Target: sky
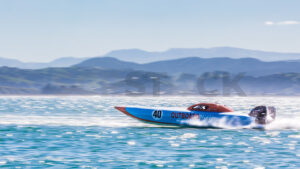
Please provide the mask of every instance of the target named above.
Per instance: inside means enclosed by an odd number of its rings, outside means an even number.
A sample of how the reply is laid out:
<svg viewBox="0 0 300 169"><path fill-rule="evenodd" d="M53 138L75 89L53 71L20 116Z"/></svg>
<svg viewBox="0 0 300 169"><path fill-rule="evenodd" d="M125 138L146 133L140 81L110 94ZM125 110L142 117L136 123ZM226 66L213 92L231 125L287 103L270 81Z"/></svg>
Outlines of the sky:
<svg viewBox="0 0 300 169"><path fill-rule="evenodd" d="M300 0L294 0L176 0L58 0L0 0L0 57L19 59L23 61L33 61L46 62L57 58L70 56L77 57L85 57L100 56L112 50L137 48L148 51L162 51L172 48L206 48L224 46L283 52L300 52Z"/></svg>

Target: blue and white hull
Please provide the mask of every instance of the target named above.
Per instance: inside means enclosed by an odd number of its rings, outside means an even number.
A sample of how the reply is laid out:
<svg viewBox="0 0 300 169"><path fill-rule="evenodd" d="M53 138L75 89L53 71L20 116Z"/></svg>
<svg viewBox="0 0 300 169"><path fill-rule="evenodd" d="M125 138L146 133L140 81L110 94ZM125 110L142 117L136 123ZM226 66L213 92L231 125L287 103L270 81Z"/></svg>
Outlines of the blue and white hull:
<svg viewBox="0 0 300 169"><path fill-rule="evenodd" d="M181 109L176 109L172 110L164 108L154 108L132 107L114 107L119 110L125 114L142 121L161 124L178 125L182 126L201 127L220 127L225 126L240 127L246 127L251 125L255 123L255 118L241 113L235 112L209 112L193 111Z"/></svg>

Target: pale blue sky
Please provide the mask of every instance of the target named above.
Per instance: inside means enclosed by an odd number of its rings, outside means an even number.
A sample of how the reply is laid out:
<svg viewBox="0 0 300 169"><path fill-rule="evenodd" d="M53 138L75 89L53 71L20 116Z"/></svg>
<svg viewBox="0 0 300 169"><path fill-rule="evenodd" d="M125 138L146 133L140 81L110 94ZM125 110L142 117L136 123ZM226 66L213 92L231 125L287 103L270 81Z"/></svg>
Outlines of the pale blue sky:
<svg viewBox="0 0 300 169"><path fill-rule="evenodd" d="M209 0L205 1L195 0L89 0L0 0L0 57L15 58L25 61L47 61L66 56L85 57L98 56L115 49L137 48L150 51L159 51L179 47L186 48L228 46L271 51L292 52L300 52L300 0Z"/></svg>

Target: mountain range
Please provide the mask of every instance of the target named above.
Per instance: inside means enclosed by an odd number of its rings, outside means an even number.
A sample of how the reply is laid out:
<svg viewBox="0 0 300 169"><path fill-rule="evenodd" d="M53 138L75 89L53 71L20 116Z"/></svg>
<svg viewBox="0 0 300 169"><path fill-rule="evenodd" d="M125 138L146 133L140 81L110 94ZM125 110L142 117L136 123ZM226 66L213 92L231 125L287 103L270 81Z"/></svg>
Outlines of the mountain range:
<svg viewBox="0 0 300 169"><path fill-rule="evenodd" d="M258 59L264 61L268 61L291 60L300 60L300 53L289 53L275 52L271 52L256 50L252 50L239 48L229 47L216 47L214 48L173 48L165 51L159 52L150 52L138 49L134 49L116 50L108 53L104 56L108 56L120 59L121 60L134 62L141 63L147 63L157 61L168 60L189 57L213 58L218 57L241 58L253 58Z"/></svg>
<svg viewBox="0 0 300 169"><path fill-rule="evenodd" d="M247 58L251 58L258 59L262 61L284 61L300 62L300 53L291 53L269 52L263 51L229 47L217 47L213 48L175 48L160 52L150 52L138 49L133 49L115 50L108 53L100 57L113 57L123 61L139 63L141 64L166 60L182 59L188 57L195 57L212 59L213 58L230 58L234 59ZM60 58L50 62L45 63L35 62L24 62L14 59L7 59L3 57L0 57L0 66L4 66L21 68L30 69L37 69L51 67L66 67L74 65L91 58L84 57L86 58L66 57Z"/></svg>
<svg viewBox="0 0 300 169"><path fill-rule="evenodd" d="M143 71L123 70L118 70L94 68L69 67L67 68L51 68L31 70L32 69L23 69L4 67L0 67L0 95L4 94L9 95L30 95L51 94L55 95L68 94L84 95L88 94L113 95L140 95L145 94L150 95L154 94L169 95L204 95L203 91L207 91L209 95L214 94L221 95L229 92L234 95L238 92L240 92L236 94L253 95L300 95L300 73L287 73L256 77L250 76L243 76L236 84L241 88L242 94L235 85L230 85L228 90L224 90L224 79L228 77L230 82L237 76L228 74L227 72L214 72L204 73L205 76L201 76L201 80L200 84L197 74L182 74L178 76L173 76L159 73Z"/></svg>
<svg viewBox="0 0 300 169"><path fill-rule="evenodd" d="M296 73L300 73L300 62L296 61L277 61L269 62L261 61L257 59L249 58L234 59L230 58L208 58L190 57L179 59L160 61L142 64L132 62L122 61L112 57L99 57L97 58L92 58L84 61L76 65L73 67L95 68L108 69L127 70L125 69L134 70L138 70L154 72L161 72L173 75L185 73L200 75L205 72L222 71L228 72L234 74L243 72L253 76L258 76L292 72Z"/></svg>
<svg viewBox="0 0 300 169"><path fill-rule="evenodd" d="M237 77L241 77L238 82L240 86L246 95L300 95L300 54L286 54L270 52L264 52L233 48L213 48L209 49L171 49L165 52L147 52L140 50L121 50L111 52L104 56L89 58L81 58L67 57L58 59L48 63L25 63L17 60L11 59L0 58L0 94L102 94L100 95L113 94L122 95L127 94L131 95L142 94L153 94L154 90L162 94L171 95L198 94L199 80L204 80L202 85L204 84L206 89L214 94L217 88L219 96L222 92L222 83L233 80ZM201 51L208 55L200 55Z"/></svg>

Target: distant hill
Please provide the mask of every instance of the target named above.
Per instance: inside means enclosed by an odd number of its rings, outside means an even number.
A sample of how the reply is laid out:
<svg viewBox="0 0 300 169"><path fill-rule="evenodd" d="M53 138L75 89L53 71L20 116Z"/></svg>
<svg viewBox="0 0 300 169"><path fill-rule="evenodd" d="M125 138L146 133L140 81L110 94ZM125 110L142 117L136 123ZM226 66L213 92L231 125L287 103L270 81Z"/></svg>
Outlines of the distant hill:
<svg viewBox="0 0 300 169"><path fill-rule="evenodd" d="M81 58L69 57L65 57L54 60L50 62L45 63L33 62L22 62L18 60L14 59L9 59L1 57L0 58L0 66L4 66L21 68L28 69L37 69L51 67L68 67L72 65L77 64L88 58Z"/></svg>
<svg viewBox="0 0 300 169"><path fill-rule="evenodd" d="M118 59L111 57L98 57L94 58L88 59L78 64L74 65L74 67L79 67L92 68L94 67L106 69L138 69L142 67L142 64L138 64L133 62L122 61Z"/></svg>
<svg viewBox="0 0 300 169"><path fill-rule="evenodd" d="M175 74L186 73L195 74L199 75L205 72L220 71L225 71L231 73L237 73L244 72L249 75L253 75L258 76L274 74L279 73L287 73L291 72L300 73L300 62L284 61L280 61L266 62L251 58L231 59L233 58L208 58L190 57L179 59L170 60L153 62L152 63L140 64L129 62L122 61L114 58L108 57L100 57L86 60L74 66L77 67L82 67L89 68L96 67L106 69L128 69L148 71L155 72L162 72L174 75Z"/></svg>
<svg viewBox="0 0 300 169"><path fill-rule="evenodd" d="M32 70L28 69L23 69L4 67L0 67L0 95L29 95L33 94L38 95L43 94L60 95L71 95L75 94L82 95L90 94L111 95L138 95L145 94L152 95L153 93L163 95L203 95L203 88L199 88L198 78L201 77L205 90L212 94L216 94L220 95L225 93L222 77L229 77L229 80L234 78L236 75L231 75L226 72L210 72L203 75L187 74L182 74L178 76L174 75L170 76L165 74L146 71L118 70L95 68L69 67L71 68L52 68ZM241 78L238 84L243 92L247 95L300 95L300 73L284 73L255 77L246 75ZM238 92L235 87L230 89L233 95Z"/></svg>
<svg viewBox="0 0 300 169"><path fill-rule="evenodd" d="M88 59L90 58L85 58L69 57L61 57L63 58L59 58L47 63L40 63L42 67L39 68L55 67L67 67L71 66L75 64L77 64L87 59Z"/></svg>
<svg viewBox="0 0 300 169"><path fill-rule="evenodd" d="M51 68L31 70L32 69L22 69L6 67L0 67L0 94L114 94L112 93L121 94L127 93L131 86L133 91L137 90L137 87L142 92L145 83L148 93L152 91L150 89L153 82L153 77L160 79L163 84L160 88L171 89L172 84L169 77L163 74L150 72L138 71L115 70L95 68L81 68L77 67L63 68ZM134 82L132 82L131 77L135 77Z"/></svg>
<svg viewBox="0 0 300 169"><path fill-rule="evenodd" d="M0 66L6 66L15 67L19 67L23 65L21 64L25 64L24 63L15 59L9 59L1 57L0 58Z"/></svg>
<svg viewBox="0 0 300 169"><path fill-rule="evenodd" d="M166 60L190 57L213 58L218 57L241 58L255 58L264 61L292 60L300 59L300 53L289 53L271 52L256 50L251 50L239 48L229 47L216 47L214 48L173 48L166 51L158 52L150 52L138 49L133 49L115 50L108 53L103 56L108 56L117 58L121 60L134 62L141 63L146 63L150 62Z"/></svg>

